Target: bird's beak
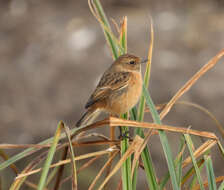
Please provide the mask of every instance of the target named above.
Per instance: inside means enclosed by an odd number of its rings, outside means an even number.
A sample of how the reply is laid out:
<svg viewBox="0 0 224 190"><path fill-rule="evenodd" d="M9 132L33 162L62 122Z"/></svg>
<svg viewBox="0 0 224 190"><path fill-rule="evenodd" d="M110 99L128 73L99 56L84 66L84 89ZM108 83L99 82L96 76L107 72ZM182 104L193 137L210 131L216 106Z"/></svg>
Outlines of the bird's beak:
<svg viewBox="0 0 224 190"><path fill-rule="evenodd" d="M148 62L148 59L142 59L140 63L144 63Z"/></svg>

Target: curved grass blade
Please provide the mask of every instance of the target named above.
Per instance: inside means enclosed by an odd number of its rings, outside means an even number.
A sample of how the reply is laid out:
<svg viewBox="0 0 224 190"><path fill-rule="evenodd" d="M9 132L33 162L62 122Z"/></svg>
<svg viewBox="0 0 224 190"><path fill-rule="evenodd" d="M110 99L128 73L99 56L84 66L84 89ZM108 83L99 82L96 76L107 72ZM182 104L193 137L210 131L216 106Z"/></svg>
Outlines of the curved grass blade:
<svg viewBox="0 0 224 190"><path fill-rule="evenodd" d="M48 153L48 155L45 162L42 173L41 174L40 180L38 186L38 190L42 190L45 186L47 178L47 176L52 160L56 149L57 143L58 143L62 128L64 127L64 123L62 121L58 124L57 128L53 141L52 145Z"/></svg>
<svg viewBox="0 0 224 190"><path fill-rule="evenodd" d="M190 137L190 135L186 134L184 134L185 139L189 150L190 154L195 170L197 176L198 182L200 186L201 190L205 190L203 184L202 179L200 174L200 170L199 169L195 158L194 155L192 148L193 143Z"/></svg>
<svg viewBox="0 0 224 190"><path fill-rule="evenodd" d="M43 152L33 159L23 170L19 175L23 175L30 171L34 168L39 164L46 158L48 151L45 151ZM11 184L10 189L11 190L19 190L20 188L26 180L26 176L19 179L15 178L14 182Z"/></svg>
<svg viewBox="0 0 224 190"><path fill-rule="evenodd" d="M159 186L157 182L156 173L154 169L152 159L149 151L148 146L146 146L141 155L142 160L144 165L148 186L150 190L158 190L159 188ZM144 76L144 82L145 86L148 86L150 77L151 65L152 55L154 36L153 28L152 19L151 22L151 41L149 47L148 57L148 61L146 66L146 70ZM144 116L145 102L145 98L143 94L142 95L140 99L137 114L137 121L143 121ZM137 189L136 188L137 176L138 168L138 164L136 164L136 168L133 177L133 190ZM137 128L139 129L136 129L136 134L137 134L143 138L145 137L141 128Z"/></svg>
<svg viewBox="0 0 224 190"><path fill-rule="evenodd" d="M158 130L160 139L167 162L169 171L171 177L171 181L173 189L176 190L180 189L178 186L177 180L177 176L176 173L172 156L172 153L169 145L168 140L164 131L160 130ZM146 102L151 112L153 119L156 124L161 124L160 118L158 113L152 100L149 94L149 93L146 88L144 84L143 86L143 91Z"/></svg>
<svg viewBox="0 0 224 190"><path fill-rule="evenodd" d="M218 146L221 153L224 159L224 149L220 141L218 141Z"/></svg>
<svg viewBox="0 0 224 190"><path fill-rule="evenodd" d="M106 168L110 166L111 163L114 159L118 153L118 151L117 151L115 152L114 152L108 160L101 169L98 173L97 175L92 182L88 189L89 190L93 190L94 187L97 181L103 173Z"/></svg>
<svg viewBox="0 0 224 190"><path fill-rule="evenodd" d="M89 0L89 6L94 15L100 23L103 29L105 36L110 48L111 48L114 59L117 59L119 54L118 53L118 49L122 51L122 49L119 43L116 43L117 39L114 36L111 31L111 28L105 13L101 4L99 0ZM97 15L94 14L94 11L91 5L93 4L96 11Z"/></svg>
<svg viewBox="0 0 224 190"><path fill-rule="evenodd" d="M131 157L128 157L124 162L121 167L122 180L122 184L123 190L131 190L132 188L131 169ZM120 44L122 48L123 48L125 53L127 53L127 17L124 17L123 20L121 27L120 40ZM129 147L129 140L128 138L124 138L121 142L121 155L123 156L127 151ZM128 127L124 126L121 127L122 134L128 134L129 130ZM126 119L128 119L128 113L121 115L121 118ZM123 52L119 52L119 54L123 54Z"/></svg>
<svg viewBox="0 0 224 190"><path fill-rule="evenodd" d="M182 171L182 169L183 155L185 148L185 141L183 136L181 137L180 148L179 153L175 161L175 165L177 170L177 179L179 187L180 189L181 187Z"/></svg>
<svg viewBox="0 0 224 190"><path fill-rule="evenodd" d="M195 108L201 111L210 117L215 123L215 124L220 132L223 138L224 138L224 128L218 120L214 115L214 114L209 111L209 110L202 106L195 103L190 102L186 101L179 101L174 104L180 104L190 106Z"/></svg>
<svg viewBox="0 0 224 190"><path fill-rule="evenodd" d="M66 126L64 126L65 131L69 142L70 155L72 164L72 190L77 190L77 172L75 160L75 155L74 153L72 144L71 139L70 129Z"/></svg>
<svg viewBox="0 0 224 190"><path fill-rule="evenodd" d="M198 72L193 75L191 79L186 82L178 91L166 105L165 107L160 114L160 118L163 119L167 114L178 99L185 93L196 83L198 79L202 76L209 70L214 67L219 60L224 56L224 50L223 48L220 52L211 59L210 59L208 63L203 66Z"/></svg>
<svg viewBox="0 0 224 190"><path fill-rule="evenodd" d="M192 189L193 190L195 186L198 186L197 181L197 175L193 175L193 177L189 185L189 189ZM205 161L203 164L199 166L199 171L201 172L205 164ZM194 172L195 174L195 169ZM199 186L200 188L200 185ZM205 188L205 185L204 186Z"/></svg>
<svg viewBox="0 0 224 190"><path fill-rule="evenodd" d="M151 20L151 41L149 46L148 57L148 61L146 65L146 68L144 76L144 84L147 88L149 84L149 82L151 69L152 55L153 48L154 42L154 33L152 19ZM143 93L141 97L141 99L140 97L138 112L138 116L137 120L139 121L143 121L144 117L145 103L145 98ZM139 133L139 131L136 132Z"/></svg>
<svg viewBox="0 0 224 190"><path fill-rule="evenodd" d="M205 162L207 174L208 178L209 190L217 190L216 182L216 178L215 177L212 163L211 156L204 156L205 158Z"/></svg>
<svg viewBox="0 0 224 190"><path fill-rule="evenodd" d="M135 151L139 149L143 142L143 139L141 137L137 136L136 135L133 141L130 146L129 146L127 151L123 154L121 158L118 162L114 167L113 169L103 182L98 189L101 190L102 190L105 185L109 180L120 168L124 163L126 159L128 159Z"/></svg>
<svg viewBox="0 0 224 190"><path fill-rule="evenodd" d="M220 176L215 179L216 183L216 184L224 181L224 176ZM194 186L192 190L200 190L200 186L198 185L195 186L195 188ZM207 188L209 185L207 180L204 181L204 186ZM223 188L221 189L217 189L219 190L223 190ZM222 185L222 184L221 183L221 185Z"/></svg>
<svg viewBox="0 0 224 190"><path fill-rule="evenodd" d="M193 165L186 173L182 178L181 183L182 186L186 183L191 176L195 173L195 169ZM197 161L197 164L199 168L203 167L204 161L204 159L201 159Z"/></svg>
<svg viewBox="0 0 224 190"><path fill-rule="evenodd" d="M219 187L218 190L223 190L224 188L224 180Z"/></svg>
<svg viewBox="0 0 224 190"><path fill-rule="evenodd" d="M174 162L175 166L175 167L177 170L177 178L179 187L181 187L182 170L183 155L185 147L185 142L184 138L181 138L180 141L180 145L179 152ZM169 172L168 172L163 179L160 184L160 190L163 190L165 186L170 178L170 176Z"/></svg>
<svg viewBox="0 0 224 190"><path fill-rule="evenodd" d="M35 148L31 147L33 148L28 148L25 150L19 153L0 164L0 170L2 170L6 168L12 164L31 154L32 154L40 150L42 148ZM52 138L49 138L39 143L38 145L43 145L47 144L52 143L54 137L50 137ZM85 127L81 127L79 128L75 128L71 130L72 135L74 133L75 133ZM66 137L65 133L62 133L60 136L59 140L61 140L65 138Z"/></svg>

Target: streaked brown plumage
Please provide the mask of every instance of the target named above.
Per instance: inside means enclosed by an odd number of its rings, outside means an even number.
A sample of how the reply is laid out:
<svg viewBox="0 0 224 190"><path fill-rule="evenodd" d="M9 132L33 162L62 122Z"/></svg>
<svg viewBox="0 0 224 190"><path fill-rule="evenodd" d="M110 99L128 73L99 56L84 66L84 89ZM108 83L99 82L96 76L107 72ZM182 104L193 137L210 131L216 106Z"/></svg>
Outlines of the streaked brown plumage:
<svg viewBox="0 0 224 190"><path fill-rule="evenodd" d="M136 105L140 97L142 88L141 63L146 61L142 61L139 57L132 55L128 54L124 54L117 59L105 72L99 82L95 90L90 97L85 106L87 110L81 118L76 125L78 127L83 124L90 119L93 114L98 111L105 111L111 114L116 115L122 114L130 110L134 106Z"/></svg>

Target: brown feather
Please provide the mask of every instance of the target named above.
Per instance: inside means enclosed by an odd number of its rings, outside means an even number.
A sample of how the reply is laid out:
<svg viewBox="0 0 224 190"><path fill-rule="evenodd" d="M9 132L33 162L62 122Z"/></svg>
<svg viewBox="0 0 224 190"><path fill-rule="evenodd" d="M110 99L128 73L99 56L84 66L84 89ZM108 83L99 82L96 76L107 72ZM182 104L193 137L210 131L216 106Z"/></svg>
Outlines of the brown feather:
<svg viewBox="0 0 224 190"><path fill-rule="evenodd" d="M93 93L85 106L85 108L87 108L91 106L97 102L107 98L112 94L110 93L114 93L114 91L119 90L125 88L128 84L129 79L130 81L130 73L128 72L118 72L114 73L105 73L99 82L96 89Z"/></svg>

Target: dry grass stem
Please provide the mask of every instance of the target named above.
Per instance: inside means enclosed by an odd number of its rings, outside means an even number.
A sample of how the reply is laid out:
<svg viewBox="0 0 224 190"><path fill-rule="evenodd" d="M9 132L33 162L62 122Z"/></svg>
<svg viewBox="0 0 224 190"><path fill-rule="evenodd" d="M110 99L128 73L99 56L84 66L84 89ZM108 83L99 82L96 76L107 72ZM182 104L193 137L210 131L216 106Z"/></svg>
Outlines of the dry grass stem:
<svg viewBox="0 0 224 190"><path fill-rule="evenodd" d="M214 139L218 139L216 135L214 133L203 131L194 130L181 127L176 127L164 125L160 125L153 123L139 122L127 120L111 117L109 118L110 122L109 125L112 126L121 126L138 127L150 129L165 130L165 131L174 132L185 134L189 134L204 137Z"/></svg>
<svg viewBox="0 0 224 190"><path fill-rule="evenodd" d="M164 117L165 117L177 100L192 87L193 83L194 85L196 81L210 69L216 65L216 64L219 60L224 54L224 49L223 49L206 64L188 81L183 86L173 97L167 104L160 114L161 121Z"/></svg>
<svg viewBox="0 0 224 190"><path fill-rule="evenodd" d="M71 141L71 136L70 129L66 126L64 126L64 128L69 144L69 149L70 157L72 165L72 190L77 190L78 186L77 183L78 185L77 180L77 172L76 168L75 157Z"/></svg>
<svg viewBox="0 0 224 190"><path fill-rule="evenodd" d="M27 180L26 179L25 183L27 186L32 188L36 189L37 185ZM19 172L19 171L15 164L11 164L10 167L17 176ZM0 155L4 160L8 160L8 156L7 155L4 151L0 150ZM47 190L47 188L43 189L46 190Z"/></svg>
<svg viewBox="0 0 224 190"><path fill-rule="evenodd" d="M141 145L143 141L143 139L137 135L136 135L133 141L127 150L118 162L110 173L103 182L98 189L98 190L102 190L105 185L114 174L119 170L122 165L132 153L134 153Z"/></svg>
<svg viewBox="0 0 224 190"><path fill-rule="evenodd" d="M120 143L120 140L112 140L114 141L109 140L109 141L100 140L98 141L93 141L79 142L81 143L74 142L72 143L73 147L81 147L90 146L107 145L113 144L115 145Z"/></svg>
<svg viewBox="0 0 224 190"><path fill-rule="evenodd" d="M116 190L122 190L122 178L120 178L117 186Z"/></svg>
<svg viewBox="0 0 224 190"><path fill-rule="evenodd" d="M86 139L89 138L96 137L103 140L107 141L111 140L106 136L102 134L98 133L93 132L95 133L93 133L87 134L81 137L83 138L79 139L80 140Z"/></svg>
<svg viewBox="0 0 224 190"><path fill-rule="evenodd" d="M38 186L35 184L28 181L23 182L29 187L36 190ZM49 190L49 189L45 187L45 188L42 189L44 190Z"/></svg>
<svg viewBox="0 0 224 190"><path fill-rule="evenodd" d="M224 128L215 116L207 109L202 106L195 103L190 102L186 101L179 101L174 104L177 105L177 104L190 106L196 108L200 110L209 116L215 123L218 129L221 133L224 139ZM166 103L162 104L156 105L156 109L158 110L163 109L166 105L168 103ZM145 112L150 112L149 108L147 108L146 107Z"/></svg>
<svg viewBox="0 0 224 190"><path fill-rule="evenodd" d="M139 146L139 149L136 149L135 153L134 154L134 158L132 162L132 168L131 175L133 179L133 177L134 171L137 163L139 160L141 154L147 144L148 141L153 132L154 131L150 129L150 131L149 129L145 135L144 141L142 141L142 145Z"/></svg>
<svg viewBox="0 0 224 190"><path fill-rule="evenodd" d="M120 29L116 21L114 20L116 19L111 18L110 19L113 24L115 28L117 33L120 34Z"/></svg>
<svg viewBox="0 0 224 190"><path fill-rule="evenodd" d="M46 186L50 185L55 190L59 189L61 185L71 179L72 185L72 190L78 190L77 174L90 166L97 160L103 156L108 156L102 168L101 167L87 190L93 190L98 184L103 175L105 176L97 189L99 190L106 189L105 186L112 177L121 169L122 176L116 189L121 190L123 185L127 189L133 185L134 189L136 184L129 181L133 180L136 182L137 177L133 179L135 172L135 168L142 167L148 177L150 171L151 178L147 177L150 190L152 185L157 186L157 180L156 173L149 167L153 168L153 163L150 162L151 157L146 154L141 157L143 151L152 135L160 133L160 130L183 134L189 134L209 139L196 149L192 143L193 154L196 159L200 158L196 165L201 166L205 161L204 157L201 158L205 153L218 143L222 153L224 156L224 151L216 135L211 132L195 130L190 128L135 121L122 119L111 116L103 120L92 123L100 113L96 112L85 124L74 130L73 135L68 127L64 126L65 133L67 137L67 142L64 134L60 144L50 143L51 139L38 144L0 144L0 155L4 160L8 160L8 157L2 149L11 149L32 148L23 152L20 157L14 157L6 163L0 164L3 169L11 163L43 149L45 149L31 161L26 166L20 174L15 164L9 165L17 176L11 185L10 190L18 189L24 184L34 189L40 188L45 190L49 190L26 180L28 176L35 174L43 170L41 177L40 182ZM87 0L90 10L103 29L106 39L111 49L113 60L127 51L127 16L123 17L119 27L115 20L111 19L114 26L111 28L107 18L99 2L94 0ZM166 116L175 104L183 104L195 107L208 115L216 124L216 125L224 138L224 128L211 112L199 105L193 103L181 101L177 102L198 80L201 77L208 71L215 66L220 59L224 56L224 48L210 60L183 85L171 99L167 104L156 105L156 109L161 111L159 116L161 120ZM166 138L160 134L160 137L168 164L170 181L178 190L180 183L182 187L196 173L199 177L197 168L194 161L192 168L184 175L185 170L181 171L181 165L173 166L174 161ZM144 139L137 135L132 140L122 141L115 138L115 131L117 126L124 126L137 128L141 128L144 133ZM151 65L154 39L153 23L151 18L151 43L149 44L148 57L144 79L144 87L148 88L151 69ZM145 112L150 111L145 107L146 99L148 104L153 104L145 88L143 88L143 93L139 105L139 109L136 116L138 121L143 121ZM85 147L87 146L106 146L106 149L77 156L75 155L74 151L76 147ZM191 163L192 149L190 148L190 155L183 162L182 157L186 147L181 140L181 150L178 151L176 163L181 164L183 169ZM102 127L109 127L110 133L109 137L99 133L95 133L85 134L91 130ZM63 150L62 155L56 163L50 164L54 155L49 151L50 158L48 152L50 146L53 153L61 149ZM69 164L72 173L62 179L65 164ZM76 163L81 159L86 161L77 171ZM224 176L220 176L215 179L217 183L224 181ZM114 164L116 156L121 152L121 158ZM199 190L200 187L197 183L192 190ZM38 166L46 158L46 165ZM49 176L48 174L49 168L55 168ZM204 186L208 188L208 180L204 180ZM142 161L145 163L148 158L148 165L143 166ZM163 179L162 181L156 188L161 188L160 185L163 184ZM116 30L117 33L113 33L111 29ZM127 114L124 118L130 118ZM68 160L68 153L71 155ZM135 119L135 109L133 113ZM129 160L130 156L134 158ZM55 184L52 184L52 178ZM167 180L164 184L166 187ZM201 183L200 177L198 182ZM112 169L111 165L115 165Z"/></svg>
<svg viewBox="0 0 224 190"><path fill-rule="evenodd" d="M41 149L44 148L48 148L52 145L50 144L46 144L42 145L36 144L0 144L0 149L16 149L20 148L18 149L23 148L32 148L30 147L35 148Z"/></svg>
<svg viewBox="0 0 224 190"><path fill-rule="evenodd" d="M89 160L84 164L77 170L77 173L79 173L88 167L92 164L103 155L99 155Z"/></svg>
<svg viewBox="0 0 224 190"><path fill-rule="evenodd" d="M217 144L217 140L209 140L207 141L200 146L199 148L194 151L194 157L197 158L202 155L208 150L212 148L213 146ZM192 161L190 156L186 158L183 162L182 166L183 168L187 166Z"/></svg>
<svg viewBox="0 0 224 190"><path fill-rule="evenodd" d="M215 179L216 180L216 184L217 183L224 181L224 176L220 176ZM198 184L191 189L193 190L200 190L200 186ZM203 185L205 186L203 187L208 187L208 180L206 180Z"/></svg>
<svg viewBox="0 0 224 190"><path fill-rule="evenodd" d="M77 156L75 159L75 161L86 159L91 157L100 156L98 155L103 155L119 150L115 147L111 147L111 148L101 151L90 153L85 154L80 156ZM22 173L15 178L18 179L25 177L26 176L28 176L39 172L43 169L41 168L39 168L34 170L33 170L29 172L26 172ZM56 163L51 165L50 168L54 168L54 167L63 165L67 164L71 162L71 159L65 159L67 160L62 160Z"/></svg>
<svg viewBox="0 0 224 190"><path fill-rule="evenodd" d="M23 175L27 173L37 166L40 162L44 160L48 153L48 151L46 151L42 153L31 162L30 162L20 174L21 175ZM15 180L11 186L12 189L16 189L20 186L22 181L23 181L23 177L17 179L17 178L16 176Z"/></svg>
<svg viewBox="0 0 224 190"><path fill-rule="evenodd" d="M112 38L115 43L116 41L117 46L119 49L123 49L120 45L119 41L115 35L114 37L114 35L110 28L104 24L104 23L98 14L97 10L96 12L95 4L91 1L93 0L88 0L88 4L91 12L96 19L101 25L103 29L104 32L108 32L109 33L111 38ZM106 40L108 40L107 37ZM110 46L109 46L110 48L112 47ZM109 45L109 42L108 43ZM113 57L114 59L114 56Z"/></svg>
<svg viewBox="0 0 224 190"><path fill-rule="evenodd" d="M188 175L184 178L183 179L181 182L181 186L185 186L184 185L188 180L189 179L193 176L194 173L195 175L195 169L193 168ZM204 165L205 160L204 159L200 159L197 163L198 167L200 168L203 163Z"/></svg>
<svg viewBox="0 0 224 190"><path fill-rule="evenodd" d="M89 160L84 164L77 170L77 175L79 173L88 167L94 162L102 156L103 155L98 155L100 156L97 156ZM72 178L72 176L69 176L65 178L60 182L59 187Z"/></svg>
<svg viewBox="0 0 224 190"><path fill-rule="evenodd" d="M224 129L222 125L221 124L211 112L207 109L195 103L184 101L179 101L174 104L181 104L191 106L196 108L200 110L209 116L215 123L218 129L221 133L224 139Z"/></svg>
<svg viewBox="0 0 224 190"><path fill-rule="evenodd" d="M111 164L113 160L118 153L120 151L115 151L117 152L112 153L108 160L98 173L97 175L92 182L88 189L88 190L92 190L94 187L97 181L103 173L106 168L111 166Z"/></svg>

